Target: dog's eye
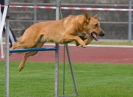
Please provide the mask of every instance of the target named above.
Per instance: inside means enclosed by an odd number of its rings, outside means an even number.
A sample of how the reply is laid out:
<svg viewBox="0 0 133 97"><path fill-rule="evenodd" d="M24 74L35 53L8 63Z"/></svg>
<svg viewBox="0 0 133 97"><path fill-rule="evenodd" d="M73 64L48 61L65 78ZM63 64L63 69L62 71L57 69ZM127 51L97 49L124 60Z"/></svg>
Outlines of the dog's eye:
<svg viewBox="0 0 133 97"><path fill-rule="evenodd" d="M98 24L93 25L96 27L98 27Z"/></svg>

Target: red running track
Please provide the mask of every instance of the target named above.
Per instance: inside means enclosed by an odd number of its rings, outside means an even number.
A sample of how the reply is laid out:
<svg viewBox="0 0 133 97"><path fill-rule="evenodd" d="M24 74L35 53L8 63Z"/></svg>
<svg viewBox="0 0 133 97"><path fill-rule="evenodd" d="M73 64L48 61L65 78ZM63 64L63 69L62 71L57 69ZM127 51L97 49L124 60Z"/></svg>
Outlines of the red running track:
<svg viewBox="0 0 133 97"><path fill-rule="evenodd" d="M89 46L86 48L79 47L73 46L69 46L69 49L71 57L72 62L76 62L91 63L121 63L125 64L125 63L129 64L133 64L133 47L107 47L95 46L97 47L93 46ZM53 51L42 51L40 52L39 52L34 56L29 57L27 61L32 61L49 62L54 62L55 60L55 52ZM10 58L11 61L20 61L23 57L24 54L15 54L15 53L11 55ZM59 58L60 62L63 62L64 57L64 46L60 46L59 56L60 56ZM47 45L48 46L43 46L46 47L52 47ZM66 57L66 61L68 61L67 58L67 56ZM66 52L65 55L67 55L67 54Z"/></svg>

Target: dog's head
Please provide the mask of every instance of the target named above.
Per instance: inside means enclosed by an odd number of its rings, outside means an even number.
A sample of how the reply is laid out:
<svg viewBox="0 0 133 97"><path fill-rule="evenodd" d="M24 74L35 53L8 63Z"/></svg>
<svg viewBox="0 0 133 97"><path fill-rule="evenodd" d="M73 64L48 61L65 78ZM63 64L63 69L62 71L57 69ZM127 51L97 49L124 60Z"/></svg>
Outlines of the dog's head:
<svg viewBox="0 0 133 97"><path fill-rule="evenodd" d="M88 12L89 11L85 11L84 15L85 19L84 23L85 21L84 28L85 32L90 35L91 35L94 40L98 41L98 36L104 36L105 34L103 30L102 30L100 26L100 22L98 20L98 13L93 17L90 16Z"/></svg>

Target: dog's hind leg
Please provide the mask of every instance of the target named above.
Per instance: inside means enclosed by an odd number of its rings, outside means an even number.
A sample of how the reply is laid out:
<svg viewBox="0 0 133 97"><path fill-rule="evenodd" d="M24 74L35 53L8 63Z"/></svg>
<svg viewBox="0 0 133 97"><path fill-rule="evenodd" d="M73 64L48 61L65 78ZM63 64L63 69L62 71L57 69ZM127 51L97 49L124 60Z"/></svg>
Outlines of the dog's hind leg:
<svg viewBox="0 0 133 97"><path fill-rule="evenodd" d="M35 47L38 42L42 39L42 35L39 35L38 37L37 35L35 39L31 38L25 39L27 38L23 38L19 41L14 43L14 44L10 49L10 50L19 49L31 48ZM44 40L44 42L45 42L45 41ZM11 56L11 53L10 54Z"/></svg>
<svg viewBox="0 0 133 97"><path fill-rule="evenodd" d="M37 52L38 51L34 52L30 52L26 53L19 66L19 71L20 71L24 68L25 64L26 61L29 56L32 56L36 54Z"/></svg>
<svg viewBox="0 0 133 97"><path fill-rule="evenodd" d="M20 49L21 48L22 49L27 48L31 48L35 46L40 40L42 37L42 35L37 35L36 38L34 37L35 38L31 37L26 37L26 38L23 36L20 41L14 43L14 45L9 49L11 50L16 49Z"/></svg>
<svg viewBox="0 0 133 97"><path fill-rule="evenodd" d="M11 50L18 49L22 49L29 48L29 44L22 42L15 42L14 45L9 49ZM11 55L13 53L8 54Z"/></svg>
<svg viewBox="0 0 133 97"><path fill-rule="evenodd" d="M28 57L32 56L38 53L38 51L33 51L35 52L29 52L25 54L19 66L19 71L20 71L24 68L25 64L26 61ZM37 43L36 46L33 47L37 48L41 48L42 47L44 43Z"/></svg>

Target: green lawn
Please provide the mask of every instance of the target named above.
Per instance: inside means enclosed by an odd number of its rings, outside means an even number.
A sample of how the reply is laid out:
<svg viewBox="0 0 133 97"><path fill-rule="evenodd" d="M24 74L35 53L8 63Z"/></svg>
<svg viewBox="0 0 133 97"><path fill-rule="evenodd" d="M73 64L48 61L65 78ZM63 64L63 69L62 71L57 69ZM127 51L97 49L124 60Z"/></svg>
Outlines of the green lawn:
<svg viewBox="0 0 133 97"><path fill-rule="evenodd" d="M92 41L91 44L96 45L113 45L126 46L133 46L133 42L121 41L108 41L104 40L106 41Z"/></svg>
<svg viewBox="0 0 133 97"><path fill-rule="evenodd" d="M76 78L79 95L78 97L133 97L133 65L125 64L93 64L77 63L73 63L74 70ZM27 62L25 68L20 72L18 72L18 66L19 62L11 62L10 65L10 97L54 97L54 67L55 69L54 63L45 63L41 62L37 63L31 62ZM68 64L66 64L66 86L65 93L68 94L73 94L74 92L72 81ZM5 77L4 70L4 62L0 62L0 97L4 97L4 75ZM61 96L62 84L62 70L63 66L64 65L60 64L60 94Z"/></svg>

